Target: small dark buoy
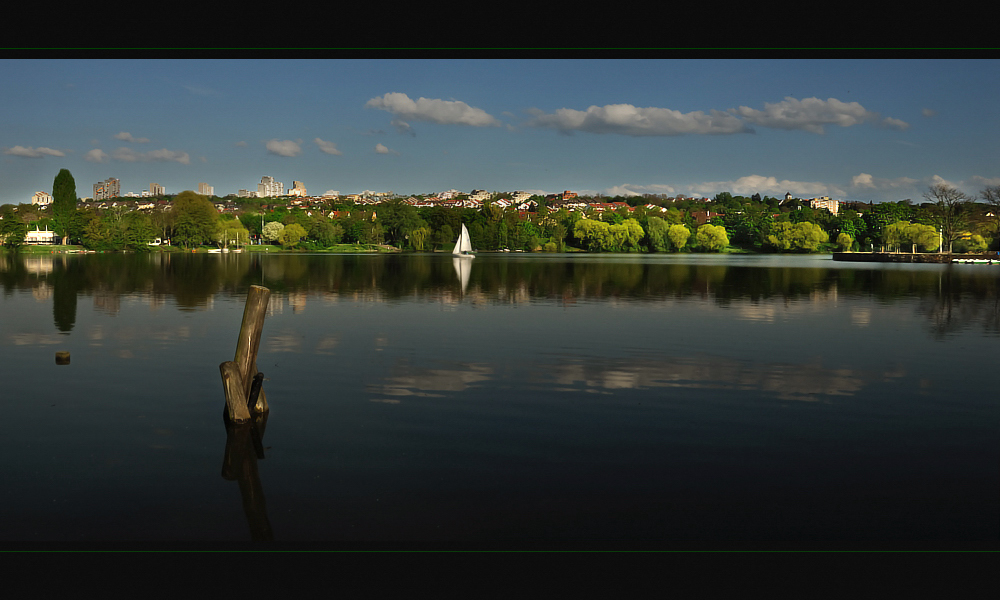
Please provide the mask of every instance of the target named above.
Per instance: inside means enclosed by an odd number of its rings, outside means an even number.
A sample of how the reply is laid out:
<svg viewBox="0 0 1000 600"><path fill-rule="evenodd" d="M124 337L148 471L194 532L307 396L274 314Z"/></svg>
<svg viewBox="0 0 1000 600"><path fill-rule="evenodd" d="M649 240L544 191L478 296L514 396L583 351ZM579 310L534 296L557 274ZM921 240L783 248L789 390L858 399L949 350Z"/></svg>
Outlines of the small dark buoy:
<svg viewBox="0 0 1000 600"><path fill-rule="evenodd" d="M70 364L70 352L66 351L57 351L55 359L57 365L66 365Z"/></svg>

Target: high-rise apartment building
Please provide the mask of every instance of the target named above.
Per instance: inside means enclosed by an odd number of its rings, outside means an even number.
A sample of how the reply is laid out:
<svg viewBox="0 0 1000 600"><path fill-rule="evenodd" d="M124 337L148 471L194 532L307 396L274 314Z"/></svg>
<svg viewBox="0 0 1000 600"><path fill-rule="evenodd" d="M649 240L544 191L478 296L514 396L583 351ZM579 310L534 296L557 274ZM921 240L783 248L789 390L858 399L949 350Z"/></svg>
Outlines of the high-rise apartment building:
<svg viewBox="0 0 1000 600"><path fill-rule="evenodd" d="M113 178L108 179L94 184L93 189L94 190L93 195L94 200L100 200L112 198L120 196L120 180Z"/></svg>
<svg viewBox="0 0 1000 600"><path fill-rule="evenodd" d="M214 196L214 187L209 185L206 183L198 183L198 193L202 195L210 196Z"/></svg>
<svg viewBox="0 0 1000 600"><path fill-rule="evenodd" d="M165 195L165 188L159 184L155 183L150 183L149 190L149 196L160 196Z"/></svg>
<svg viewBox="0 0 1000 600"><path fill-rule="evenodd" d="M820 209L824 208L830 211L834 216L838 215L839 201L835 199L832 199L827 196L809 199L810 207L814 209Z"/></svg>
<svg viewBox="0 0 1000 600"><path fill-rule="evenodd" d="M284 196L284 188L282 183L276 181L272 176L263 176L258 187L258 197L269 197Z"/></svg>
<svg viewBox="0 0 1000 600"><path fill-rule="evenodd" d="M288 190L288 195L292 196L296 196L303 197L307 195L307 191L303 183L299 181L294 181L292 188Z"/></svg>

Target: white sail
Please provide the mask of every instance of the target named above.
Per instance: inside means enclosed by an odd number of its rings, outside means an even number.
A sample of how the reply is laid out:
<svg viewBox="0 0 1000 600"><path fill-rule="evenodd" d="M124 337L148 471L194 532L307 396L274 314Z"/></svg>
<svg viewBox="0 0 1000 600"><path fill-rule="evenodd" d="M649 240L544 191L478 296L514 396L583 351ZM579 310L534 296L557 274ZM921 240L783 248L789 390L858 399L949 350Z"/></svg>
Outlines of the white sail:
<svg viewBox="0 0 1000 600"><path fill-rule="evenodd" d="M474 256L472 253L471 240L467 229L463 222L459 237L453 250L453 255L464 256Z"/></svg>

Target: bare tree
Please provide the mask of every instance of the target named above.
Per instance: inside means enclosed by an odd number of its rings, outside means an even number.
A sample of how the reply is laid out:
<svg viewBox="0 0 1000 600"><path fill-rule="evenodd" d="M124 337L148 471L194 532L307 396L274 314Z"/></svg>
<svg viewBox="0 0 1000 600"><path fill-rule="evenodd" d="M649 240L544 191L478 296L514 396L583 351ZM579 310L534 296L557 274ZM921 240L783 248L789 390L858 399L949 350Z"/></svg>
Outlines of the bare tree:
<svg viewBox="0 0 1000 600"><path fill-rule="evenodd" d="M1000 185L988 186L981 191L980 196L989 206L987 217L988 217L992 224L994 233L994 237L1000 237Z"/></svg>
<svg viewBox="0 0 1000 600"><path fill-rule="evenodd" d="M968 226L969 218L969 209L968 205L972 202L971 198L954 187L943 184L936 184L929 187L928 191L923 194L924 198L935 204L933 212L942 236L942 249L947 245L948 253L952 253L952 243L959 238Z"/></svg>

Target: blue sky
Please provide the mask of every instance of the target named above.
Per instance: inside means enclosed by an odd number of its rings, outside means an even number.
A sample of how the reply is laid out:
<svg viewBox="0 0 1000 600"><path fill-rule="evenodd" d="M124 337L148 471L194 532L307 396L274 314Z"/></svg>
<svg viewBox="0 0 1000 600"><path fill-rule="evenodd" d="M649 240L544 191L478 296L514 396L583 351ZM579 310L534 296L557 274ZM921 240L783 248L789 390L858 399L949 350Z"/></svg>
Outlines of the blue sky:
<svg viewBox="0 0 1000 600"><path fill-rule="evenodd" d="M929 185L944 181L974 196L986 185L1000 185L1000 61L983 59L899 60L865 59L585 59L299 59L286 60L62 59L0 59L2 127L0 131L0 204L28 202L35 191L49 191L60 168L72 171L80 197L91 196L93 183L113 176L121 180L121 191L139 193L155 181L174 194L208 182L219 196L255 187L266 174L289 186L301 180L310 193L380 191L415 194L460 190L602 193L606 195L656 193L714 196L717 192L806 197L826 195L843 200L888 201L920 198Z"/></svg>

